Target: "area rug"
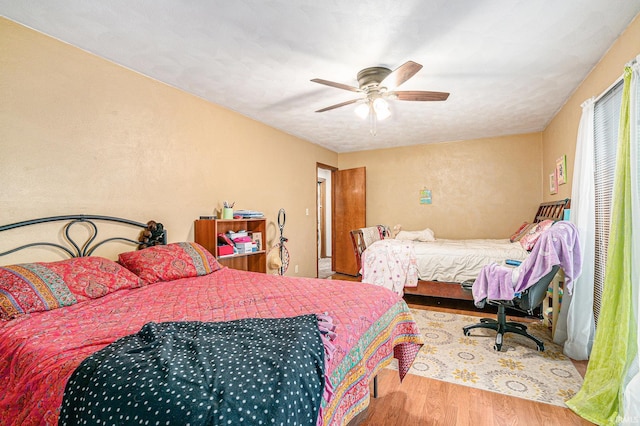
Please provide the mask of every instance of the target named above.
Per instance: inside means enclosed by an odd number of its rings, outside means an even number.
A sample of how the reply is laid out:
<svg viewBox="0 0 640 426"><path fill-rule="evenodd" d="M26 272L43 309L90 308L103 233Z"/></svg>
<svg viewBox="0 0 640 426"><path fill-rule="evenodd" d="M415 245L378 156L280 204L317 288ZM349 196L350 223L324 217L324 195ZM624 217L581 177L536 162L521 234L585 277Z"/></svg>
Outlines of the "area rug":
<svg viewBox="0 0 640 426"><path fill-rule="evenodd" d="M562 349L551 340L551 333L541 322L527 323L528 331L544 342L545 352L537 351L535 343L527 338L511 333L505 335L501 352L494 351L495 332L487 329L473 329L468 337L463 334L462 326L478 323L480 317L417 309L410 309L424 339L424 343L409 373L425 377L545 403L561 406L579 390L583 380L571 361L562 353ZM389 367L397 369L397 365L393 364Z"/></svg>

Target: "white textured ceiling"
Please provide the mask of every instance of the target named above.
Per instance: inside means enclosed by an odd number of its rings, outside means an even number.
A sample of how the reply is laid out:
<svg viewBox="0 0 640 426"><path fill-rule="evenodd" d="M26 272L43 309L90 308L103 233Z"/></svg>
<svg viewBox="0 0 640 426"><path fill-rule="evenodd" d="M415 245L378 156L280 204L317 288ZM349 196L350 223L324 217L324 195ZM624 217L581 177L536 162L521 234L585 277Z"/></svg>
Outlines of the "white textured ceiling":
<svg viewBox="0 0 640 426"><path fill-rule="evenodd" d="M0 0L0 14L10 19L180 89L337 152L342 152L542 131L554 115L640 10L640 0L363 0L355 1L275 0ZM410 59L425 67L402 86L401 90L432 90L452 93L446 102L392 102L392 117L379 124L376 137L369 134L368 125L353 113L354 105L316 114L315 110L359 96L354 93L309 82L314 77L357 86L356 73L369 66L384 66L394 69Z"/></svg>

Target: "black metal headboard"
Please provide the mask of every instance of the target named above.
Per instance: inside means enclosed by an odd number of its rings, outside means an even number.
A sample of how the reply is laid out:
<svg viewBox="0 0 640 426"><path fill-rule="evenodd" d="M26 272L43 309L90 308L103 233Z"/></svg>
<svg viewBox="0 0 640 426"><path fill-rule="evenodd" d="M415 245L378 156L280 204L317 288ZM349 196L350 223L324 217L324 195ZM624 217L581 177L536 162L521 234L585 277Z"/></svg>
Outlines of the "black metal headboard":
<svg viewBox="0 0 640 426"><path fill-rule="evenodd" d="M117 241L135 244L140 249L155 245L166 244L167 240L166 232L162 224L151 220L147 224L121 218L96 215L66 215L48 217L29 220L6 225L0 227L0 232L22 227L58 221L67 221L63 228L68 246L52 242L35 242L22 245L1 253L1 257L30 247L47 246L63 250L71 257L79 257L90 256L99 247L108 242ZM111 237L97 242L98 228L95 222L104 222L119 223L141 228L140 235L137 241L126 237ZM80 245L69 235L69 229L74 225L79 223L86 224L91 228L91 232L86 241Z"/></svg>

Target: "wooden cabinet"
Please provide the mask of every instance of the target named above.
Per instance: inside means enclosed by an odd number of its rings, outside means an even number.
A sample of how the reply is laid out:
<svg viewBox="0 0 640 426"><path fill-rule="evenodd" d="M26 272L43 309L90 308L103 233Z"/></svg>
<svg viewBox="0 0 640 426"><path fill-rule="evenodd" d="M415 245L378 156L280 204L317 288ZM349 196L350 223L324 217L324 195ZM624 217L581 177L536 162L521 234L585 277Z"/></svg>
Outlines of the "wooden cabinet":
<svg viewBox="0 0 640 426"><path fill-rule="evenodd" d="M559 318L562 296L565 278L563 269L560 269L551 282L545 299L542 306L543 324L548 327L551 327L552 333L552 338L555 337L556 326Z"/></svg>
<svg viewBox="0 0 640 426"><path fill-rule="evenodd" d="M235 269L256 272L266 273L266 253L265 249L266 237L266 219L229 219L195 220L194 232L195 242L201 245L211 252L222 265ZM261 232L260 250L255 252L223 256L219 256L218 251L218 240L217 235L221 233L224 234L230 231L237 232L243 230L247 230L250 234Z"/></svg>

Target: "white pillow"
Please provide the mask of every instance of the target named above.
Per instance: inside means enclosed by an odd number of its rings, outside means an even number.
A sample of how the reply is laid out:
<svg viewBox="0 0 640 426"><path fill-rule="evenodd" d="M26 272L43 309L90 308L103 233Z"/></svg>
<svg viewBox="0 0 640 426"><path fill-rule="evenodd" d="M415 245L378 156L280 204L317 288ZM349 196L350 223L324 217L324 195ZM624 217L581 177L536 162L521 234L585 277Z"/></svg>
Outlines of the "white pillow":
<svg viewBox="0 0 640 426"><path fill-rule="evenodd" d="M395 238L395 239L400 240L405 240L426 242L430 242L435 241L434 233L431 229L427 228L421 231L402 231L404 230L399 231Z"/></svg>

